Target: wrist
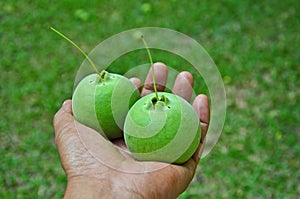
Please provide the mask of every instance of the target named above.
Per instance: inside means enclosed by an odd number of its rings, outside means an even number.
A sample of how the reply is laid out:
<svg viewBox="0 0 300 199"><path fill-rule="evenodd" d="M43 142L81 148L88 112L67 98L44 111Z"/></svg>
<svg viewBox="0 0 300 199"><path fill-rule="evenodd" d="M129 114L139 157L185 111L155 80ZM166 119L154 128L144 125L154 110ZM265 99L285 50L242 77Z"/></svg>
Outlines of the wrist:
<svg viewBox="0 0 300 199"><path fill-rule="evenodd" d="M124 189L120 187L117 187L113 186L113 183L105 181L106 180L101 181L97 179L81 177L77 177L76 179L73 179L69 181L68 182L67 188L64 197L64 199L79 199L83 198L88 199L109 198L138 198L136 199L143 198L138 194L133 191Z"/></svg>
<svg viewBox="0 0 300 199"><path fill-rule="evenodd" d="M104 193L103 187L107 187L95 179L89 179L82 177L77 177L70 180L68 181L67 188L64 197L66 199L72 198L76 199L83 198L89 199L100 198Z"/></svg>

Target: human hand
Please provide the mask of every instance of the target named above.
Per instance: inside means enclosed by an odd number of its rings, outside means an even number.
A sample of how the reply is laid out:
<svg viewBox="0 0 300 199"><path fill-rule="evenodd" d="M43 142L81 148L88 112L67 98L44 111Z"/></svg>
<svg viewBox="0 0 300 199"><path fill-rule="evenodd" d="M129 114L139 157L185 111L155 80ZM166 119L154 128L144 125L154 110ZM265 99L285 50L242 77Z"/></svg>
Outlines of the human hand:
<svg viewBox="0 0 300 199"><path fill-rule="evenodd" d="M143 162L134 160L130 155L127 149L123 139L118 139L111 142L107 140L97 132L77 122L72 115L72 111L71 100L67 100L56 114L54 120L55 138L62 165L67 176L68 182L65 198L136 198L175 198L186 189L193 177L201 154L204 146L204 142L209 122L209 109L208 100L205 95L198 95L193 102L193 106L199 117L201 124L202 134L198 149L193 156L185 164L179 165L170 164L159 162ZM190 101L192 94L193 78L189 72L182 72L176 78L172 92ZM166 83L168 73L167 68L163 63L155 63L155 76L158 91L163 91ZM153 91L152 74L150 69L143 88L140 80L136 78L130 79L141 91L142 96L146 95Z"/></svg>

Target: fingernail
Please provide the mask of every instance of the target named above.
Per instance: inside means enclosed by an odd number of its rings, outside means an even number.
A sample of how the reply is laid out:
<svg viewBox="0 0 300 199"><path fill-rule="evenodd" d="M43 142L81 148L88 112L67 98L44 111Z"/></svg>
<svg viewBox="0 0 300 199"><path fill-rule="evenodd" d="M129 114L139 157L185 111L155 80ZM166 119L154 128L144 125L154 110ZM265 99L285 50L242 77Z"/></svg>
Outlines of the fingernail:
<svg viewBox="0 0 300 199"><path fill-rule="evenodd" d="M62 106L66 105L68 102L68 100L64 100L64 103L63 101Z"/></svg>
<svg viewBox="0 0 300 199"><path fill-rule="evenodd" d="M63 107L66 103L66 99L62 104Z"/></svg>

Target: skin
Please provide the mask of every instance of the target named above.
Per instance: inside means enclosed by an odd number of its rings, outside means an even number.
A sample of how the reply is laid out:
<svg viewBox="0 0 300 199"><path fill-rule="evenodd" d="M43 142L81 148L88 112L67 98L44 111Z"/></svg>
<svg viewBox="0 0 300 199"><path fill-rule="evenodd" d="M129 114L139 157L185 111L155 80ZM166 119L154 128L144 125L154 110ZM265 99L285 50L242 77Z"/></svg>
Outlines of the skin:
<svg viewBox="0 0 300 199"><path fill-rule="evenodd" d="M157 162L140 162L133 160L131 156L124 153L122 149L127 150L123 139L114 140L112 144L103 138L95 131L81 124L77 123L72 114L71 100L67 100L56 114L53 121L55 132L55 139L60 157L62 166L67 176L68 183L64 198L175 198L186 189L193 177L203 149L210 116L208 100L205 95L200 94L194 100L193 105L199 117L201 123L202 135L198 148L194 155L184 165L176 165ZM98 153L103 156L108 155L112 161L118 161L123 164L132 168L149 167L159 167L163 166L163 168L152 172L138 173L130 173L117 170L110 167L95 158L86 148L90 148L97 147L102 149ZM192 93L193 78L189 72L181 72L176 79L173 92L189 101ZM162 91L166 82L167 76L167 67L161 63L155 63L155 77L159 85L157 90ZM140 80L136 78L130 79L144 95L153 92L153 86L150 70L143 88ZM90 137L90 144L87 140L84 145L78 134L78 128L85 133L80 136ZM95 146L93 142L96 138L99 145Z"/></svg>

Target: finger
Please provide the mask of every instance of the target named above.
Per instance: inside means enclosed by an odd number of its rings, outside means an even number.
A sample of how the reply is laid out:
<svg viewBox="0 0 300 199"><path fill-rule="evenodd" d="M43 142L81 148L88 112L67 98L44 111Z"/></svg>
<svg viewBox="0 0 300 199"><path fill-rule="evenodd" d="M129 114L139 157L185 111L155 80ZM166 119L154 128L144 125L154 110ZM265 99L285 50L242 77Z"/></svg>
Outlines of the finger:
<svg viewBox="0 0 300 199"><path fill-rule="evenodd" d="M55 136L56 138L60 136L61 132L66 128L72 123L72 124L74 123L74 119L72 115L72 101L70 100L66 100L63 104L62 106L55 115L53 119L53 123L55 131Z"/></svg>
<svg viewBox="0 0 300 199"><path fill-rule="evenodd" d="M184 72L179 73L175 81L174 86L172 92L177 95L183 98L187 101L189 102L191 99L192 94L193 90L193 86L194 80L192 75L188 72L184 71Z"/></svg>
<svg viewBox="0 0 300 199"><path fill-rule="evenodd" d="M195 153L193 154L192 158L197 164L203 152L204 148L205 140L209 124L210 118L210 112L208 99L206 95L200 94L195 99L193 103L193 106L199 118L201 127L201 137L199 145Z"/></svg>
<svg viewBox="0 0 300 199"><path fill-rule="evenodd" d="M200 142L200 143L197 149L193 155L192 158L196 163L197 165L199 161L204 149L204 143Z"/></svg>
<svg viewBox="0 0 300 199"><path fill-rule="evenodd" d="M154 68L156 85L157 91L164 91L167 79L168 74L168 70L166 65L162 63L159 62L154 64ZM141 95L144 96L150 93L154 92L154 89L152 77L152 68L150 68L150 69L147 76L145 81L143 90Z"/></svg>
<svg viewBox="0 0 300 199"><path fill-rule="evenodd" d="M131 78L130 80L136 87L139 91L140 93L142 89L142 83L140 79L135 77Z"/></svg>
<svg viewBox="0 0 300 199"><path fill-rule="evenodd" d="M187 162L181 165L175 165L171 164L170 167L176 171L169 171L169 176L171 172L172 173L174 178L175 178L173 182L172 181L172 185L177 192L178 195L182 193L187 187L190 183L193 178L197 167L197 163L194 159L190 158Z"/></svg>
<svg viewBox="0 0 300 199"><path fill-rule="evenodd" d="M208 99L206 95L200 94L195 99L193 103L193 106L195 110L198 115L200 120L202 133L201 138L201 142L202 144L204 140L208 129L210 118L210 111Z"/></svg>

